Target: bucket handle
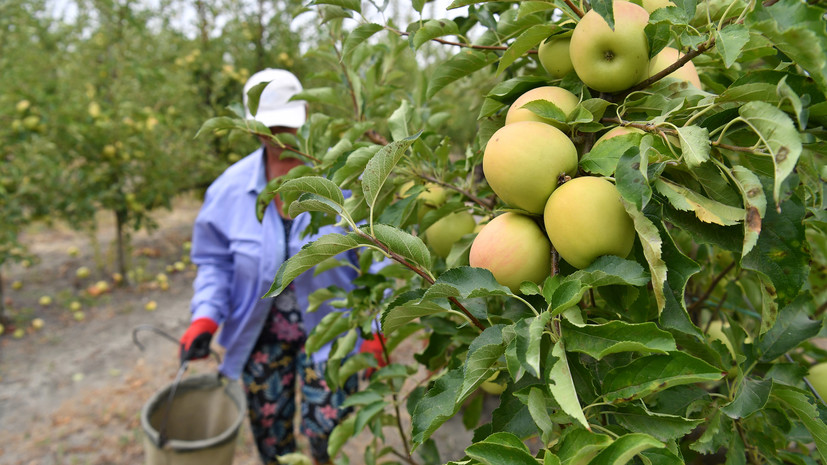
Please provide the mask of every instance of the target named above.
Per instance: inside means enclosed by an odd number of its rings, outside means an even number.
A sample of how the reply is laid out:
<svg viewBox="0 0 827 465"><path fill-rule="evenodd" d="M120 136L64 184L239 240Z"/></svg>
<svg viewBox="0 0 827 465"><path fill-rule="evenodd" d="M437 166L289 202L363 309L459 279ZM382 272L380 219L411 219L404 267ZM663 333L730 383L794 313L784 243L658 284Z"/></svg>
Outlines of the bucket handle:
<svg viewBox="0 0 827 465"><path fill-rule="evenodd" d="M178 346L179 342L176 338L165 331L155 326L148 324L142 324L133 328L132 335L133 342L141 351L145 351L145 347L138 338L138 333L142 331L149 331L161 336ZM214 350L210 348L210 353L219 365L221 364L221 356Z"/></svg>

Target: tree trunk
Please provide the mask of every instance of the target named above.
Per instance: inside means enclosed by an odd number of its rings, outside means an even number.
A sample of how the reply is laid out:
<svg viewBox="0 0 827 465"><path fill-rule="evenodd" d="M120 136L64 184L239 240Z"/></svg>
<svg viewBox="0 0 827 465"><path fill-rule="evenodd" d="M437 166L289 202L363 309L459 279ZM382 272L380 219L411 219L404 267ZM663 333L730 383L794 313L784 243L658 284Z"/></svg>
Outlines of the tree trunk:
<svg viewBox="0 0 827 465"><path fill-rule="evenodd" d="M3 275L1 270L0 273L0 324L4 324L6 320L5 317L5 300L3 282Z"/></svg>
<svg viewBox="0 0 827 465"><path fill-rule="evenodd" d="M126 249L128 245L128 239L126 238L124 229L127 218L127 214L126 210L116 210L115 213L116 217L117 245L117 268L123 279L122 284L128 284L127 275L127 260Z"/></svg>

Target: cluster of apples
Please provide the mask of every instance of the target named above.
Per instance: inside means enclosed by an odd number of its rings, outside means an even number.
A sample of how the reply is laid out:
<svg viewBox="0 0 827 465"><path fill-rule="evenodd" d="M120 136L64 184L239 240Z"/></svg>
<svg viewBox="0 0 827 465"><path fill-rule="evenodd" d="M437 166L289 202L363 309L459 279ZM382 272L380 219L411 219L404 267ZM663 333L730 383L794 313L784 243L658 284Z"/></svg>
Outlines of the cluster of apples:
<svg viewBox="0 0 827 465"><path fill-rule="evenodd" d="M526 92L513 103L506 114L505 123L490 139L484 152L483 169L490 187L503 202L514 209L491 220L480 232L471 247L469 259L471 266L489 269L498 282L517 292L522 282L540 283L550 275L550 251L552 246L567 263L578 269L586 268L598 257L604 255L629 256L636 236L633 222L623 206L620 193L612 182L600 176L577 176L578 150L566 133L569 129L563 122L542 117L524 105L541 99L552 103L565 114L571 114L579 102L579 98L564 88L544 86ZM558 79L574 71L579 79L590 88L600 92L618 92L629 88L658 73L678 60L679 53L676 49L666 48L650 60L645 28L650 15L646 8L626 1L617 0L613 2L615 25L613 30L594 9L587 13L567 36L557 36L541 45L539 55L540 62L550 75ZM701 84L693 64L689 62L670 75L700 88ZM595 145L615 136L640 130L618 127L604 134Z"/></svg>

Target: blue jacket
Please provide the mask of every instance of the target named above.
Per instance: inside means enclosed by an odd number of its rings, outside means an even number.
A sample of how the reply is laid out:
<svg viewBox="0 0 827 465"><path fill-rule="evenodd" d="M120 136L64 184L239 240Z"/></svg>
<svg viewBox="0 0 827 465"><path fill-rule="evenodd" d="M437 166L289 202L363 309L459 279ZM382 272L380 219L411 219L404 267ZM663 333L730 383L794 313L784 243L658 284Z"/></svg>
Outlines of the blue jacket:
<svg viewBox="0 0 827 465"><path fill-rule="evenodd" d="M238 379L260 333L272 302L273 298L261 298L268 292L277 271L286 258L295 254L301 247L323 235L344 230L333 226L323 226L317 234L300 237L310 221L309 213L303 213L296 217L291 228L290 237L286 238L282 222L273 202L268 205L262 223L256 218L256 199L267 185L263 149L260 148L231 166L213 182L209 188L193 229L191 259L198 267L191 304L192 319L209 317L222 326L216 341L227 350L219 370L230 379ZM307 309L308 297L314 290L334 285L347 290L352 289L356 271L348 267L338 267L314 276L312 269L293 280L300 309ZM339 311L324 303L315 312L302 314L308 334L328 312ZM331 348L330 343L312 355L315 362L326 361Z"/></svg>

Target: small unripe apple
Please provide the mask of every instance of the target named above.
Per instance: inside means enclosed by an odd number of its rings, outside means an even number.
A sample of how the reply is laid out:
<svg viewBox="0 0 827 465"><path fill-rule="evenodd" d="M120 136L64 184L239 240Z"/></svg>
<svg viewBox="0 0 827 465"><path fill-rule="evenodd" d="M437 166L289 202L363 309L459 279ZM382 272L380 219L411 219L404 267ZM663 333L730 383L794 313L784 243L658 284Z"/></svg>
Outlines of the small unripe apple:
<svg viewBox="0 0 827 465"><path fill-rule="evenodd" d="M79 267L76 271L76 277L82 279L84 279L90 276L91 272L89 268L82 266L83 267Z"/></svg>
<svg viewBox="0 0 827 465"><path fill-rule="evenodd" d="M156 276L156 281L160 282L164 282L168 281L168 278L166 274L162 273L158 273Z"/></svg>
<svg viewBox="0 0 827 465"><path fill-rule="evenodd" d="M115 284L119 284L123 282L123 275L120 273L117 272L112 274L112 279Z"/></svg>
<svg viewBox="0 0 827 465"><path fill-rule="evenodd" d="M566 124L555 120L542 117L528 109L522 107L530 102L537 100L545 100L557 106L565 115L569 115L579 102L579 98L569 91L560 87L552 86L544 86L535 88L524 93L514 101L507 112L505 120L506 125L521 121L536 121L553 125L559 129L564 130L568 128Z"/></svg>
<svg viewBox="0 0 827 465"><path fill-rule="evenodd" d="M45 324L44 320L41 318L36 318L32 320L31 325L35 330L39 330L43 328Z"/></svg>
<svg viewBox="0 0 827 465"><path fill-rule="evenodd" d="M78 301L74 301L70 303L69 306L70 311L75 312L79 311L82 307L82 304Z"/></svg>
<svg viewBox="0 0 827 465"><path fill-rule="evenodd" d="M38 128L40 121L40 117L36 115L30 115L23 118L22 122L23 126L28 130L32 131Z"/></svg>
<svg viewBox="0 0 827 465"><path fill-rule="evenodd" d="M808 379L816 391L823 400L827 400L827 362L823 362L811 366L809 370Z"/></svg>
<svg viewBox="0 0 827 465"><path fill-rule="evenodd" d="M616 92L629 88L646 78L649 64L649 44L644 30L648 22L649 14L643 7L623 0L615 0L613 4L614 20L614 31L597 11L591 10L579 21L572 34L570 46L570 55L574 69L578 77L589 87L601 92Z"/></svg>
<svg viewBox="0 0 827 465"><path fill-rule="evenodd" d="M605 133L594 142L593 148L599 144L614 137L622 135L634 133L645 134L645 131L637 128L625 126L618 126L613 128Z"/></svg>
<svg viewBox="0 0 827 465"><path fill-rule="evenodd" d="M107 158L111 158L115 156L116 152L117 151L115 146L110 144L108 144L104 146L102 151L103 155Z"/></svg>
<svg viewBox="0 0 827 465"><path fill-rule="evenodd" d="M85 315L83 311L78 311L73 313L73 318L77 321L82 321L85 319Z"/></svg>
<svg viewBox="0 0 827 465"><path fill-rule="evenodd" d="M18 328L12 333L12 337L16 339L20 339L24 337L25 335L25 330L22 328Z"/></svg>
<svg viewBox="0 0 827 465"><path fill-rule="evenodd" d="M447 196L445 188L433 183L427 183L425 186L425 190L418 195L418 199L422 200L427 205L433 207L438 207L445 203Z"/></svg>
<svg viewBox="0 0 827 465"><path fill-rule="evenodd" d="M486 381L482 382L480 386L483 391L489 394L496 395L500 395L505 391L507 386L504 384L495 383L495 379L498 377L498 373L494 373L491 377L489 377Z"/></svg>
<svg viewBox="0 0 827 465"><path fill-rule="evenodd" d="M671 47L664 47L650 62L648 72L649 77L653 76L678 61L681 55L680 51ZM696 69L693 63L690 61L684 65L668 75L666 77L676 78L693 84L696 88L701 89L701 83Z"/></svg>
<svg viewBox="0 0 827 465"><path fill-rule="evenodd" d="M47 306L51 305L53 299L49 296L41 296L38 301L41 306Z"/></svg>
<svg viewBox="0 0 827 465"><path fill-rule="evenodd" d="M570 37L555 39L548 41L544 40L538 48L538 57L542 67L546 70L546 72L554 78L562 78L573 70L573 67L570 55Z"/></svg>
<svg viewBox="0 0 827 465"><path fill-rule="evenodd" d="M146 311L155 311L157 308L157 304L154 300L146 303L144 308L145 308Z"/></svg>
<svg viewBox="0 0 827 465"><path fill-rule="evenodd" d="M724 325L721 320L714 320L709 323L707 331L710 341L717 340L723 343L727 348L731 355L735 355L734 349L729 339L726 335L723 330L725 328L729 325Z"/></svg>
<svg viewBox="0 0 827 465"><path fill-rule="evenodd" d="M79 256L80 252L80 249L76 246L70 246L67 250L67 254L71 257L75 257Z"/></svg>
<svg viewBox="0 0 827 465"><path fill-rule="evenodd" d="M24 113L30 106L30 101L23 99L25 100L21 100L15 105L16 110L20 113Z"/></svg>
<svg viewBox="0 0 827 465"><path fill-rule="evenodd" d="M499 283L510 288L514 292L518 292L521 282L530 281L539 284L550 275L550 242L536 222L530 217L514 212L507 212L494 218L482 228L472 244L469 256L469 266L488 269Z"/></svg>
<svg viewBox="0 0 827 465"><path fill-rule="evenodd" d="M564 174L572 176L576 173L578 164L577 150L571 140L560 130L550 125L534 121L522 121L506 125L495 132L488 142L483 155L483 168L486 179L491 188L505 203L532 213L541 214L548 198L557 187L559 177Z"/></svg>
<svg viewBox="0 0 827 465"><path fill-rule="evenodd" d="M443 258L447 257L453 245L465 235L471 233L474 229L476 224L472 214L466 211L461 211L449 214L435 222L425 231L425 241L430 248L439 256Z"/></svg>
<svg viewBox="0 0 827 465"><path fill-rule="evenodd" d="M632 249L636 235L632 220L621 203L621 196L614 184L603 178L591 176L583 176L569 181L559 187L550 197L544 211L544 222L549 239L561 257L574 267L581 269L588 267L599 256L605 255L628 256Z"/></svg>
<svg viewBox="0 0 827 465"><path fill-rule="evenodd" d="M167 281L163 281L159 283L159 287L160 289L165 291L169 289L169 282Z"/></svg>
<svg viewBox="0 0 827 465"><path fill-rule="evenodd" d="M4 333L5 329L4 325L0 324L0 335L2 335Z"/></svg>
<svg viewBox="0 0 827 465"><path fill-rule="evenodd" d="M183 262L179 261L176 261L173 265L174 269L177 271L183 271L186 267L186 266Z"/></svg>
<svg viewBox="0 0 827 465"><path fill-rule="evenodd" d="M12 282L12 289L17 290L18 290L22 289L23 285L22 281L17 280L17 281Z"/></svg>

